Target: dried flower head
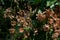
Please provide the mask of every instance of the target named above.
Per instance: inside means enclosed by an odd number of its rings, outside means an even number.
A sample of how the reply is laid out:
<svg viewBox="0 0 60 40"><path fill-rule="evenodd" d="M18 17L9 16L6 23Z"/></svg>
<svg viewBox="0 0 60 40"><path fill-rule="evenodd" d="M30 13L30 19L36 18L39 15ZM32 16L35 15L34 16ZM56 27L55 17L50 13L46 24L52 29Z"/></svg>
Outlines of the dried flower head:
<svg viewBox="0 0 60 40"><path fill-rule="evenodd" d="M21 11L17 12L20 16L24 17L25 11L23 10L19 10Z"/></svg>
<svg viewBox="0 0 60 40"><path fill-rule="evenodd" d="M20 17L20 22L23 23L26 21L24 17Z"/></svg>
<svg viewBox="0 0 60 40"><path fill-rule="evenodd" d="M56 14L54 14L52 18L55 20L57 20L57 18L58 18Z"/></svg>
<svg viewBox="0 0 60 40"><path fill-rule="evenodd" d="M28 24L27 22L26 22L25 21L23 25L24 27L29 25Z"/></svg>
<svg viewBox="0 0 60 40"><path fill-rule="evenodd" d="M46 31L49 31L50 29L49 25L47 24L45 24L43 28L45 32Z"/></svg>
<svg viewBox="0 0 60 40"><path fill-rule="evenodd" d="M7 8L6 11L6 12L10 13L11 12L11 8Z"/></svg>
<svg viewBox="0 0 60 40"><path fill-rule="evenodd" d="M55 33L59 33L60 36L60 27L59 29L54 31Z"/></svg>
<svg viewBox="0 0 60 40"><path fill-rule="evenodd" d="M27 17L26 20L27 22L31 22L31 18L29 17Z"/></svg>
<svg viewBox="0 0 60 40"><path fill-rule="evenodd" d="M24 37L27 38L31 35L30 34L29 32L25 32Z"/></svg>
<svg viewBox="0 0 60 40"><path fill-rule="evenodd" d="M14 34L15 30L14 28L11 28L9 29L10 33Z"/></svg>
<svg viewBox="0 0 60 40"><path fill-rule="evenodd" d="M12 19L11 22L11 24L13 27L16 26L16 22L17 24L16 20L17 21L16 19Z"/></svg>
<svg viewBox="0 0 60 40"><path fill-rule="evenodd" d="M60 24L60 18L57 18L56 22L59 26Z"/></svg>
<svg viewBox="0 0 60 40"><path fill-rule="evenodd" d="M54 39L58 38L59 34L60 33L54 33L52 36L53 40Z"/></svg>
<svg viewBox="0 0 60 40"><path fill-rule="evenodd" d="M37 17L35 18L38 19L40 21L41 21L45 20L46 16L47 15L41 14L36 14Z"/></svg>
<svg viewBox="0 0 60 40"><path fill-rule="evenodd" d="M24 28L20 28L19 31L21 33L25 32L24 31Z"/></svg>
<svg viewBox="0 0 60 40"><path fill-rule="evenodd" d="M55 31L58 27L59 28L58 24L56 23L53 24L53 28Z"/></svg>
<svg viewBox="0 0 60 40"><path fill-rule="evenodd" d="M46 9L45 14L46 12L46 15L48 18L53 16L54 12L54 11L50 9Z"/></svg>
<svg viewBox="0 0 60 40"><path fill-rule="evenodd" d="M51 18L49 18L48 21L48 23L52 25L54 22L55 21Z"/></svg>

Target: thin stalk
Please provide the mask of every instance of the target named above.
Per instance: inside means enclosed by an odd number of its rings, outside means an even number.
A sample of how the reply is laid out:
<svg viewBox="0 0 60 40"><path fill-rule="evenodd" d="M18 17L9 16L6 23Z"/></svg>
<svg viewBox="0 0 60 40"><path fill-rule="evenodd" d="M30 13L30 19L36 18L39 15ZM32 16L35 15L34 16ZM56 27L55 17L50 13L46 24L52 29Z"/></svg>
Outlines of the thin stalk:
<svg viewBox="0 0 60 40"><path fill-rule="evenodd" d="M12 8L12 4L13 0L11 0L11 6Z"/></svg>
<svg viewBox="0 0 60 40"><path fill-rule="evenodd" d="M48 40L48 32L46 32L46 40Z"/></svg>

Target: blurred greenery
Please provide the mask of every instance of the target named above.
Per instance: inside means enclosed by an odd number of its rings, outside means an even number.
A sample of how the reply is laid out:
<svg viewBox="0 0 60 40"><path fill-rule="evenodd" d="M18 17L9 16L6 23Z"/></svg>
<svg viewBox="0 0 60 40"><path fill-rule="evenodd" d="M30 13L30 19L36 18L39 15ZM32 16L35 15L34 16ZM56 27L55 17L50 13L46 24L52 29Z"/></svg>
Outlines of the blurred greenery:
<svg viewBox="0 0 60 40"><path fill-rule="evenodd" d="M8 30L10 27L11 29L10 19L8 18L4 19L3 16L4 12L2 11L5 11L6 8L11 7L14 9L15 7L16 10L20 8L23 9L24 9L24 4L23 6L24 3L29 4L32 6L33 10L36 8L37 8L37 11L31 16L33 27L34 28L38 28L39 31L38 32L39 35L34 36L33 34L32 36L33 32L32 29L30 33L31 33L31 39L29 40L33 40L34 37L34 40L45 40L46 36L45 34L47 33L42 30L42 26L46 23L47 23L47 20L45 20L42 22L37 21L36 19L36 15L39 9L42 11L46 10L43 8L51 7L49 6L56 5L54 4L58 1L56 0L16 0L20 3L19 4L14 2L13 0L0 0L0 6L2 6L2 8L0 8L0 38L3 38L1 39L6 40L4 39L8 40L10 36L10 34ZM13 37L18 38L16 37L20 35L21 37L21 33L17 33L19 34L15 33L17 34ZM29 27L28 29L26 28L24 29L29 30ZM48 35L50 35L49 32ZM48 39L51 40L52 40L52 39ZM50 36L48 37L50 38ZM59 3L59 5L60 5L60 4ZM7 24L8 24L8 25L7 26ZM16 31L17 31L17 30L16 29ZM14 40L15 40L15 39L14 38ZM28 39L27 38L27 40L28 40Z"/></svg>

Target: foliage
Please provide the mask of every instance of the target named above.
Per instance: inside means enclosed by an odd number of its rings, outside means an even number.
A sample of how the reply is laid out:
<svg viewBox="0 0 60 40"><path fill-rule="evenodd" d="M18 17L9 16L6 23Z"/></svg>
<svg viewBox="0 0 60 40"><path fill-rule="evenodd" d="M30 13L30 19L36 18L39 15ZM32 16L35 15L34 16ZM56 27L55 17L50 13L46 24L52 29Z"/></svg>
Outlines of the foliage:
<svg viewBox="0 0 60 40"><path fill-rule="evenodd" d="M53 40L54 37L56 37L56 38L56 39L60 40L60 37L57 38L56 36L54 36L55 34L58 36L60 35L58 34L60 31L57 33L55 33L54 29L55 28L51 28L52 24L48 24L50 23L48 22L50 19L51 18L50 15L52 15L56 13L57 16L58 15L57 19L58 18L59 20L60 14L59 15L60 11L59 13L56 12L60 10L55 11L54 7L57 5L60 5L60 1L54 0L0 0L0 39L3 40ZM53 15L52 19L54 22L55 20L53 17L56 17L54 16ZM48 26L48 27L46 30L45 27ZM52 13L53 14L48 14L48 13ZM50 11L51 8L52 11ZM52 36L52 34L53 35L53 39ZM50 25L50 30L49 28ZM54 11L55 13L53 13ZM57 24L59 24L58 22Z"/></svg>

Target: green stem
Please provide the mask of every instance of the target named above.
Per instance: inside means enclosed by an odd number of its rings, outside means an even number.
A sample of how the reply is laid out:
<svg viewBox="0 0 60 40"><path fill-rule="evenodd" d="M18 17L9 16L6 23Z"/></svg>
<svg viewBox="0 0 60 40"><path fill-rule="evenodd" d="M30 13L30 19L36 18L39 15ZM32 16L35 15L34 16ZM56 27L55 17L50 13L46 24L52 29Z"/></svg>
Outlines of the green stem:
<svg viewBox="0 0 60 40"><path fill-rule="evenodd" d="M48 32L46 32L46 40L48 40Z"/></svg>

